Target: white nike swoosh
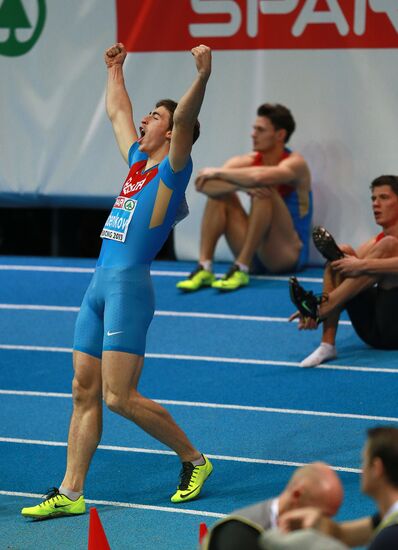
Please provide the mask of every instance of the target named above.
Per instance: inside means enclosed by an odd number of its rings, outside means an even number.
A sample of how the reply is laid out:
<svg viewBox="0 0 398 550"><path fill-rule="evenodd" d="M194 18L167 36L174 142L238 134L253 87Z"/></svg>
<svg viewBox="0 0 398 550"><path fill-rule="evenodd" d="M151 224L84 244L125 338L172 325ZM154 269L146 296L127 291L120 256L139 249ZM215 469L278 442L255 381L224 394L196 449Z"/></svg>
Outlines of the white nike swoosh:
<svg viewBox="0 0 398 550"><path fill-rule="evenodd" d="M113 331L115 332L108 331L107 334L107 336L112 336L118 334L123 333L123 331Z"/></svg>

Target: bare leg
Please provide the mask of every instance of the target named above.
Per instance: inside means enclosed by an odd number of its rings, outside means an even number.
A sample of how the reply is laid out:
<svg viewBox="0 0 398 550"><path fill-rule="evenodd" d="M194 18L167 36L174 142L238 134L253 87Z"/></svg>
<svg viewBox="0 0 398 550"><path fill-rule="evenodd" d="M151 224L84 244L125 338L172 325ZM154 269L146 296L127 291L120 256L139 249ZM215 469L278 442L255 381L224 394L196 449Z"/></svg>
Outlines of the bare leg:
<svg viewBox="0 0 398 550"><path fill-rule="evenodd" d="M159 404L143 396L137 391L137 387L143 365L143 356L120 352L105 351L102 358L103 386L104 399L108 407L113 411L132 421L153 437L175 451L180 457L182 461L192 461L200 458L201 454L198 450L194 448L183 431L179 427L168 412Z"/></svg>
<svg viewBox="0 0 398 550"><path fill-rule="evenodd" d="M237 261L249 266L253 259L255 252L259 246L261 241L268 232L272 219L272 206L271 195L267 198L261 198L253 197L251 203L251 208L249 216L247 230L243 245L237 257Z"/></svg>
<svg viewBox="0 0 398 550"><path fill-rule="evenodd" d="M339 319L340 317L340 310L336 310L329 315L322 323L322 337L321 344L308 356L299 365L303 367L314 367L320 364L333 359L337 356L335 345ZM323 279L323 292L328 295L337 288L337 287L343 280L342 276L335 272L328 263L325 268ZM340 249L347 254L355 255L355 251L347 245L340 245Z"/></svg>
<svg viewBox="0 0 398 550"><path fill-rule="evenodd" d="M67 467L64 479L62 483L64 487L73 491L83 491L84 483L91 460L100 440L102 431L102 418L101 361L95 357L76 351L74 355L74 366L75 374L73 382L73 411L69 429L67 459Z"/></svg>
<svg viewBox="0 0 398 550"><path fill-rule="evenodd" d="M327 343L331 345L335 345L336 337L338 328L338 324L340 316L340 310L336 310L329 315L324 321L322 325L322 342ZM337 273L327 264L324 271L323 292L329 296L342 282L344 280L342 276ZM339 248L347 254L355 255L355 251L347 245L340 245Z"/></svg>
<svg viewBox="0 0 398 550"><path fill-rule="evenodd" d="M329 295L329 300L320 306L320 313L321 317L326 318L330 316L337 310L343 307L345 303L364 290L370 287L377 282L380 281L380 277L367 275L362 276L347 278L342 281ZM363 257L371 259L386 258L398 256L398 240L393 237L386 237L373 245L370 249ZM398 282L396 275L389 277L383 277L383 282L387 285L396 286Z"/></svg>
<svg viewBox="0 0 398 550"><path fill-rule="evenodd" d="M340 310L331 313L324 321L322 327L322 342L327 343L331 345L335 345L339 319L340 317ZM334 282L334 278L329 269L328 268L329 273L325 276L324 281L324 285L323 289L325 293L329 293L335 289Z"/></svg>
<svg viewBox="0 0 398 550"><path fill-rule="evenodd" d="M202 220L201 229L201 240L199 261L211 260L213 258L216 246L219 239L224 234L233 253L236 255L244 240L247 226L247 216L235 192L215 198L208 198Z"/></svg>
<svg viewBox="0 0 398 550"><path fill-rule="evenodd" d="M251 262L254 251L256 249L260 260L270 272L282 272L294 268L299 258L302 244L295 230L291 216L283 200L279 194L275 189L269 189L270 198L256 199L253 203L253 208L250 214L250 218L249 225L253 224L251 229L248 233L243 250L246 254L245 260Z"/></svg>

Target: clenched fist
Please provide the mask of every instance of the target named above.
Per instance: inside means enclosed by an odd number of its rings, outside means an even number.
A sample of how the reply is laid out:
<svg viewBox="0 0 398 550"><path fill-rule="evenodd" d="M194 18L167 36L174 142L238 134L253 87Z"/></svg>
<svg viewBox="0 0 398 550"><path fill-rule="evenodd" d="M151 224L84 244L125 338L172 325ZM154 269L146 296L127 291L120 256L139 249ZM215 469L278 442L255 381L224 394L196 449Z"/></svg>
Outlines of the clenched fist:
<svg viewBox="0 0 398 550"><path fill-rule="evenodd" d="M121 65L123 64L127 54L125 47L122 43L117 43L112 46L106 50L104 56L105 62L108 68L112 67L116 65Z"/></svg>
<svg viewBox="0 0 398 550"><path fill-rule="evenodd" d="M197 69L200 76L206 80L209 78L211 71L211 50L208 46L202 45L192 48L191 52L195 59Z"/></svg>

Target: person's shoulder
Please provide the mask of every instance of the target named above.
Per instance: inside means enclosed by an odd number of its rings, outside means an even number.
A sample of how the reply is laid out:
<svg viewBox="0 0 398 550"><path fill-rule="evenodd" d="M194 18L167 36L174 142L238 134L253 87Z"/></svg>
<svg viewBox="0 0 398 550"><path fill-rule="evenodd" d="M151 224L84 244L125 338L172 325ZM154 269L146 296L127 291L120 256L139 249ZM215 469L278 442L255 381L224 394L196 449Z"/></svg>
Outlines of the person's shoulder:
<svg viewBox="0 0 398 550"><path fill-rule="evenodd" d="M302 155L298 152L289 150L289 154L285 156L280 163L281 167L284 167L292 171L295 175L296 183L300 184L309 189L311 182L311 173L310 168L307 162Z"/></svg>
<svg viewBox="0 0 398 550"><path fill-rule="evenodd" d="M158 170L161 177L165 179L165 182L171 183L173 181L176 183L189 180L191 174L193 169L193 164L191 156L188 157L185 166L181 170L175 171L172 166L168 154L160 162Z"/></svg>
<svg viewBox="0 0 398 550"><path fill-rule="evenodd" d="M241 162L246 162L254 164L258 163L259 164L263 162L263 156L260 152L254 151L252 151L239 156L239 158L243 161Z"/></svg>
<svg viewBox="0 0 398 550"><path fill-rule="evenodd" d="M256 164L261 164L262 160L262 154L257 152L253 151L248 153L247 153L230 157L223 165L224 168L236 168L243 167L252 166Z"/></svg>
<svg viewBox="0 0 398 550"><path fill-rule="evenodd" d="M380 233L371 237L367 240L362 243L361 243L360 247L368 247L372 246L379 241L384 237L384 233Z"/></svg>
<svg viewBox="0 0 398 550"><path fill-rule="evenodd" d="M302 154L296 150L286 149L288 153L284 160L295 161L293 162L298 162L307 166L308 164L306 160Z"/></svg>

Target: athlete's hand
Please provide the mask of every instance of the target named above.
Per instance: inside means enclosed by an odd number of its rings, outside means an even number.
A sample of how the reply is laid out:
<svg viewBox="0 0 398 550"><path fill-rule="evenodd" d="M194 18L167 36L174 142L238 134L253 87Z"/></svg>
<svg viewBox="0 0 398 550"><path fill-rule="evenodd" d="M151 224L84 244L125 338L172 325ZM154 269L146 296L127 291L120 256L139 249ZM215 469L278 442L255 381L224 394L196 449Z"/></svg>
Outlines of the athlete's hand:
<svg viewBox="0 0 398 550"><path fill-rule="evenodd" d="M195 186L197 191L201 191L203 188L206 182L210 179L214 179L216 178L216 174L217 168L208 167L200 170L197 175L195 181Z"/></svg>
<svg viewBox="0 0 398 550"><path fill-rule="evenodd" d="M191 51L192 55L194 56L197 70L200 77L207 81L210 75L211 71L211 63L212 57L211 50L208 46L202 45L198 45L200 46L194 47Z"/></svg>
<svg viewBox="0 0 398 550"><path fill-rule="evenodd" d="M269 199L271 196L271 192L269 188L267 187L255 187L257 188L252 188L246 191L246 192L249 196L261 199Z"/></svg>
<svg viewBox="0 0 398 550"><path fill-rule="evenodd" d="M289 317L288 321L291 322L297 319L298 319L298 329L301 330L314 330L318 328L318 323L313 319L309 317L305 317L301 315L299 311L297 311Z"/></svg>
<svg viewBox="0 0 398 550"><path fill-rule="evenodd" d="M105 62L108 68L118 65L122 66L127 55L127 51L122 43L117 43L112 46L106 50L104 56Z"/></svg>
<svg viewBox="0 0 398 550"><path fill-rule="evenodd" d="M351 278L355 278L360 276L364 274L364 270L363 268L364 260L360 259L355 256L345 256L345 257L335 261L331 263L331 267L345 277Z"/></svg>

